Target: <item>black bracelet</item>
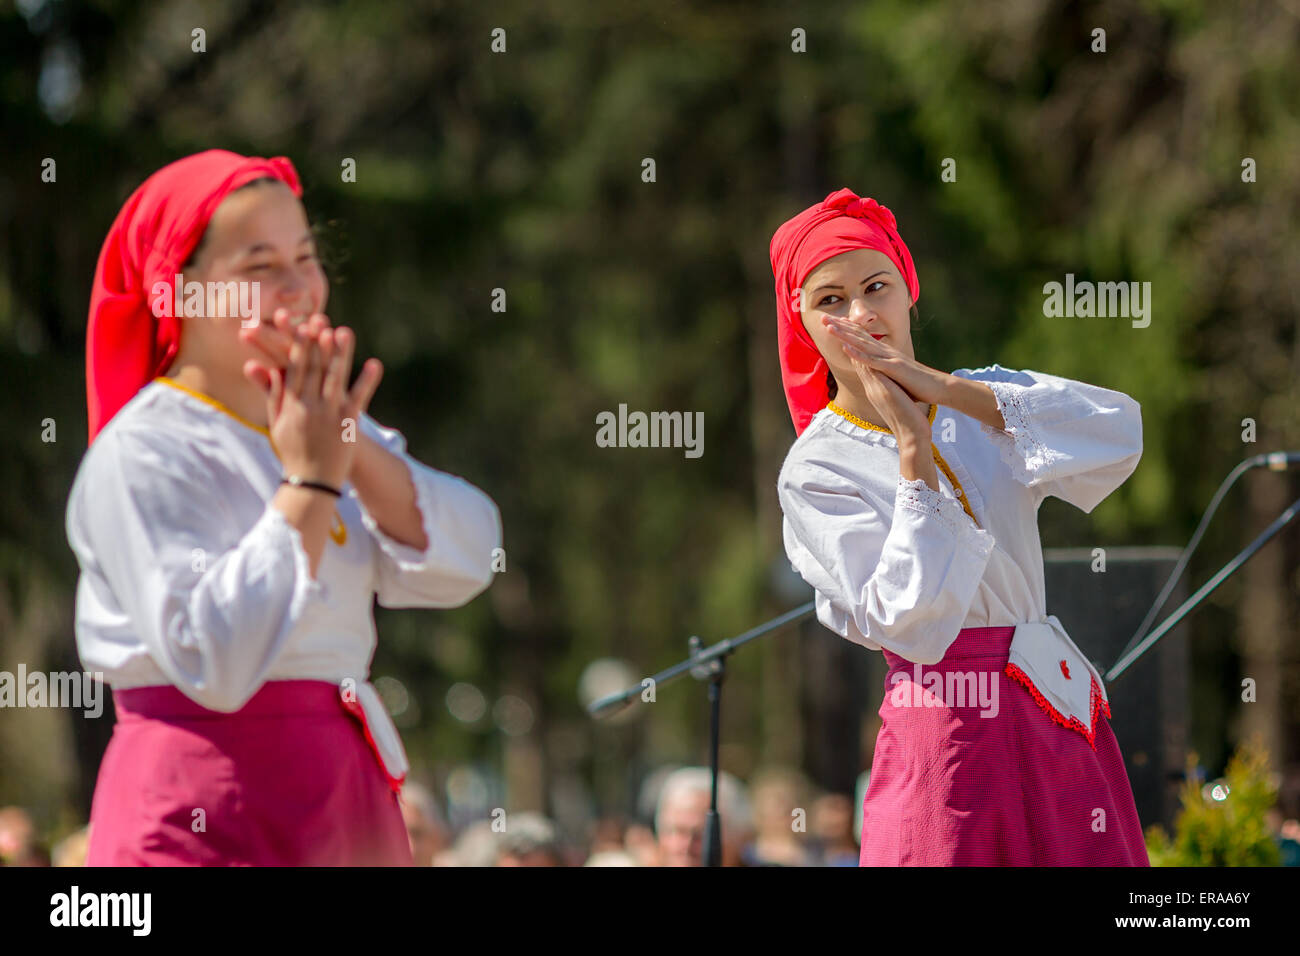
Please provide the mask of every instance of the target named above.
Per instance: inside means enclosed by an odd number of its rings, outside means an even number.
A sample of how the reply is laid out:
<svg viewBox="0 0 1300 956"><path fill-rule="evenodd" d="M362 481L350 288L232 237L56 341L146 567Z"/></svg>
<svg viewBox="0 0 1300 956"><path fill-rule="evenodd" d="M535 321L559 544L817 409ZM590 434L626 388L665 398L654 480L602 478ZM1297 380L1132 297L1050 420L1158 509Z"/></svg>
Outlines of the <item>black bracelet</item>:
<svg viewBox="0 0 1300 956"><path fill-rule="evenodd" d="M281 482L281 485L287 484L292 486L313 489L326 492L336 497L341 497L341 491L327 484L319 482L305 480L298 476L294 475L284 476Z"/></svg>

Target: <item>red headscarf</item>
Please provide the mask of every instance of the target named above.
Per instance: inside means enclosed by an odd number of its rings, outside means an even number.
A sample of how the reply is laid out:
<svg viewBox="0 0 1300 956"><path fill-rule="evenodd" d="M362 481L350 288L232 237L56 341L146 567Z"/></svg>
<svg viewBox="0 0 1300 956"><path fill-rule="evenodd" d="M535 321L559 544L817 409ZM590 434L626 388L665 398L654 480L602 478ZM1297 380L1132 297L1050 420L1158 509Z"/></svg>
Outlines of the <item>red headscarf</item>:
<svg viewBox="0 0 1300 956"><path fill-rule="evenodd" d="M156 171L131 195L114 221L100 252L90 301L86 359L89 438L91 442L112 417L149 381L167 370L179 350L180 319L154 316L148 303L155 281L171 283L198 243L215 209L228 194L251 180L266 176L281 180L299 197L303 192L295 169L286 157L245 157L229 151L213 149L185 157Z"/></svg>
<svg viewBox="0 0 1300 956"><path fill-rule="evenodd" d="M913 302L919 298L919 281L910 253L898 232L896 221L889 209L870 198L861 198L847 188L834 192L781 225L772 238L770 249L777 303L779 351L783 384L797 435L802 433L813 416L827 405L830 399L827 380L828 366L804 326L793 297L816 266L834 256L855 249L872 249L888 255L904 279Z"/></svg>

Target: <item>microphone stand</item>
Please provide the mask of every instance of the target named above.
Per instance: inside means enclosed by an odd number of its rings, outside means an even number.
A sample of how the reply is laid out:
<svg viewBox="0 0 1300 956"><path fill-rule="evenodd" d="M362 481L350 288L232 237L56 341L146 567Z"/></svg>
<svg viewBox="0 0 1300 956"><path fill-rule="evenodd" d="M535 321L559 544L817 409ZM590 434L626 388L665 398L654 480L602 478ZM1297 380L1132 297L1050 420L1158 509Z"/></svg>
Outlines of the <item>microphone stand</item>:
<svg viewBox="0 0 1300 956"><path fill-rule="evenodd" d="M608 717L632 704L643 693L647 680L652 689L688 673L698 681L707 682L707 694L710 710L709 764L711 773L711 791L703 842L703 866L721 867L721 822L717 805L718 792L721 688L725 673L725 659L746 643L814 613L816 602L809 602L739 635L703 649L699 636L691 636L688 641L689 657L632 687L600 699L589 705L588 710L592 717Z"/></svg>
<svg viewBox="0 0 1300 956"><path fill-rule="evenodd" d="M1232 574L1237 570L1265 544L1300 513L1300 499L1297 499L1256 538L1189 598L1162 623L1116 663L1105 675L1106 682L1110 683L1121 675L1139 658Z"/></svg>

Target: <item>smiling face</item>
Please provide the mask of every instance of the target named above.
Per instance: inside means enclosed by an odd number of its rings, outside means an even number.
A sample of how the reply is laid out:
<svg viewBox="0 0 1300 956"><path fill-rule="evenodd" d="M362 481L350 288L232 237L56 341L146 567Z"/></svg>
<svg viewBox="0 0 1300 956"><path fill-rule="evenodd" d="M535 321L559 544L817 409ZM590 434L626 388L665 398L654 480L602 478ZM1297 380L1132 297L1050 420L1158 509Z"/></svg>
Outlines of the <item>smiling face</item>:
<svg viewBox="0 0 1300 956"><path fill-rule="evenodd" d="M272 180L236 190L224 199L211 217L197 252L182 269L185 280L206 283L258 283L259 319L269 322L277 308L287 308L291 315L307 316L325 308L329 289L302 204L286 184ZM243 362L258 353L238 338L242 318L239 314L216 315L211 307L207 316L185 318L180 346L189 361L199 363L225 377L242 377Z"/></svg>
<svg viewBox="0 0 1300 956"><path fill-rule="evenodd" d="M911 358L915 358L910 333L910 310L912 301L906 284L894 263L884 253L870 249L855 249L835 256L819 264L808 276L803 285L801 318L814 343L827 362L837 382L855 374L850 359L821 320L827 315L843 318L856 323L885 343Z"/></svg>

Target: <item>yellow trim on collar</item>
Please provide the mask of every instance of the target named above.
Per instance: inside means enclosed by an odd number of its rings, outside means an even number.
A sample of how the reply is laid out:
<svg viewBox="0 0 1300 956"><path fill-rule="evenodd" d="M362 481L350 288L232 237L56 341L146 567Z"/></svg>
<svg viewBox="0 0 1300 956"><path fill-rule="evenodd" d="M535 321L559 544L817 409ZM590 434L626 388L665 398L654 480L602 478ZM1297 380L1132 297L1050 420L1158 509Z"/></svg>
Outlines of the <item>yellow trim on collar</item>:
<svg viewBox="0 0 1300 956"><path fill-rule="evenodd" d="M932 441L931 448L934 460L953 486L957 498L965 511L971 518L977 527L981 527L975 516L962 486ZM893 435L892 430L869 423L838 406L835 402L831 401L826 407L847 420L863 428ZM931 425L934 423L937 411L937 405L931 403L928 418Z"/></svg>
<svg viewBox="0 0 1300 956"><path fill-rule="evenodd" d="M240 415L218 400L165 376L159 376L152 380L167 385L185 393L228 415L240 423L270 438L269 430L252 422Z"/></svg>
<svg viewBox="0 0 1300 956"><path fill-rule="evenodd" d="M186 394L229 416L239 423L256 431L267 437L273 451L278 455L268 429L252 422L235 412L223 403L216 399L180 383L166 376L156 376L153 381L169 386ZM339 546L343 546L348 538L346 526L337 510L334 515L334 524L329 533L332 540Z"/></svg>

